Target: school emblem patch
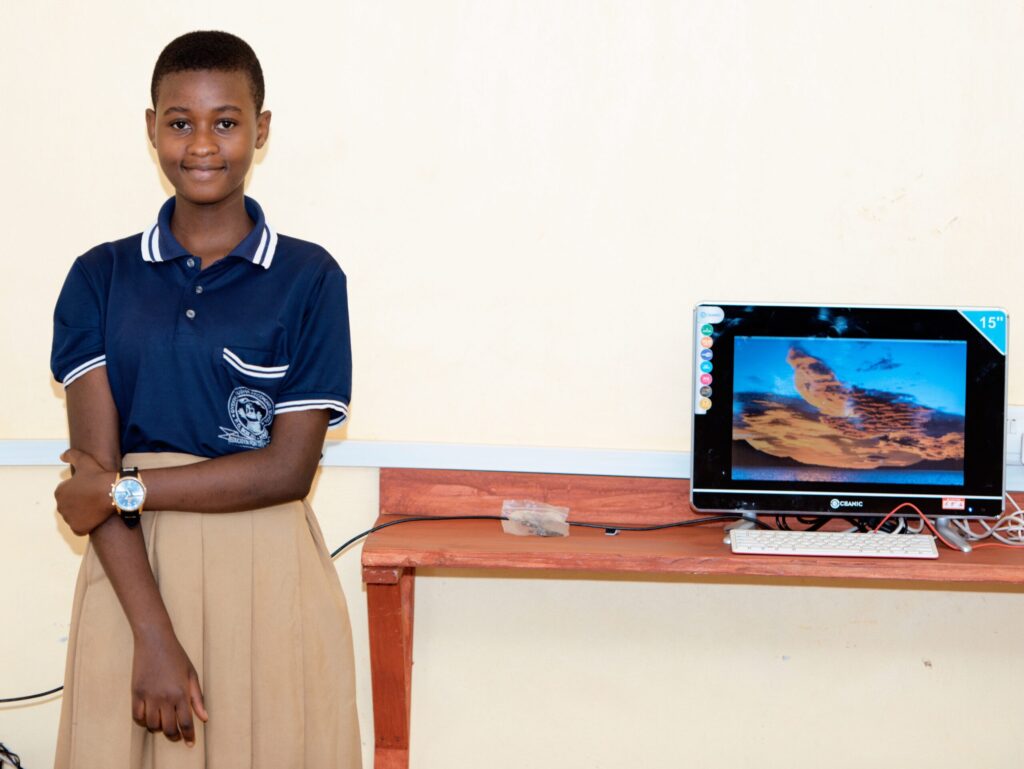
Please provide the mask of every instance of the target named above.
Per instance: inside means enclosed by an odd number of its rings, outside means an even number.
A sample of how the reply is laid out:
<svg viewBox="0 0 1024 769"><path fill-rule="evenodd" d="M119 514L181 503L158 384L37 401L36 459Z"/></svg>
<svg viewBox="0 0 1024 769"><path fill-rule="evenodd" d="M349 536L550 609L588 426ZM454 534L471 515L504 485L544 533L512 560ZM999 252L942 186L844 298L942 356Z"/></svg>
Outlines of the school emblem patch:
<svg viewBox="0 0 1024 769"><path fill-rule="evenodd" d="M227 412L235 429L221 426L219 437L233 444L253 448L262 448L268 445L270 440L269 427L274 417L274 405L270 397L261 391L245 387L236 387L229 396Z"/></svg>

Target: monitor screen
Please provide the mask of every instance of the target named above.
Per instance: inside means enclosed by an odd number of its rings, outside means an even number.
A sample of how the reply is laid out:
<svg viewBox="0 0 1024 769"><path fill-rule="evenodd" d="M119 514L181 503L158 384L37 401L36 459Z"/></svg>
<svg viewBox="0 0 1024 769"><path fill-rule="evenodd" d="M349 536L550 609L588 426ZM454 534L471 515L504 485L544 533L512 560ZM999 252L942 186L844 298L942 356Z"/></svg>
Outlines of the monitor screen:
<svg viewBox="0 0 1024 769"><path fill-rule="evenodd" d="M700 510L778 514L884 515L904 501L912 502L926 514L959 517L990 517L1002 513L1004 464L1006 315L1004 311L945 308L736 305L717 303L699 305L695 310L694 409L691 490L693 505Z"/></svg>

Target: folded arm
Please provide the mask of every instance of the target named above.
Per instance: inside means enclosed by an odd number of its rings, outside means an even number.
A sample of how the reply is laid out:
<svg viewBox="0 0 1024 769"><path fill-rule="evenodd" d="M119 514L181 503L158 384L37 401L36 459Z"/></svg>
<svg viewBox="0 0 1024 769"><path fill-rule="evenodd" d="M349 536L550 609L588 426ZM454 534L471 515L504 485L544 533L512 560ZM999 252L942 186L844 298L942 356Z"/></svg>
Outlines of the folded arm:
<svg viewBox="0 0 1024 769"><path fill-rule="evenodd" d="M178 641L149 564L140 527L129 530L114 513L109 492L120 466L119 421L105 369L99 367L76 380L66 390L70 446L65 458L72 466L72 477L58 485L55 494L59 511L76 534L87 534L128 619L134 638L132 681L132 718L152 731L163 731L170 740L184 739L190 745L195 739L193 712L205 721L207 716L197 674ZM308 493L318 462L329 417L325 410L285 414L276 419L269 447L181 467L147 470L141 474L148 490L146 508L151 510L170 509L217 513L256 508L304 497Z"/></svg>
<svg viewBox="0 0 1024 769"><path fill-rule="evenodd" d="M191 465L147 470L140 473L147 490L145 508L152 510L184 510L202 513L223 513L254 509L303 498L308 494L319 462L329 415L326 410L309 410L279 415L273 422L271 442L265 448L241 452ZM75 533L88 534L113 513L109 492L120 463L117 433L117 416L104 369L100 368L78 379L67 389L68 411L72 437L71 448L64 457L75 469L73 477L58 487L57 496L59 510Z"/></svg>

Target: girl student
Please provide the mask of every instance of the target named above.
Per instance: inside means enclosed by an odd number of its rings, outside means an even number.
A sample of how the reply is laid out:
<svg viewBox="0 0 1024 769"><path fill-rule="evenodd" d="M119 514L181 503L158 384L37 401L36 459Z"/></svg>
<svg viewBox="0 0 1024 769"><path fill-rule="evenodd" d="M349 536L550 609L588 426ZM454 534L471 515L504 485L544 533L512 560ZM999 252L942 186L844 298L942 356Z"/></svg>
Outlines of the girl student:
<svg viewBox="0 0 1024 769"><path fill-rule="evenodd" d="M95 247L74 262L57 303L51 365L66 390L72 476L56 487L57 508L75 533L90 535L74 598L56 766L144 769L298 767L359 768L361 751L355 707L351 634L341 586L306 498L317 467L327 428L346 419L352 383L345 275L320 246L275 233L257 202L244 195L244 178L268 136L272 113L263 110L264 85L260 63L245 41L224 32L192 32L171 41L156 61L146 127L163 172L176 192L143 233Z"/></svg>

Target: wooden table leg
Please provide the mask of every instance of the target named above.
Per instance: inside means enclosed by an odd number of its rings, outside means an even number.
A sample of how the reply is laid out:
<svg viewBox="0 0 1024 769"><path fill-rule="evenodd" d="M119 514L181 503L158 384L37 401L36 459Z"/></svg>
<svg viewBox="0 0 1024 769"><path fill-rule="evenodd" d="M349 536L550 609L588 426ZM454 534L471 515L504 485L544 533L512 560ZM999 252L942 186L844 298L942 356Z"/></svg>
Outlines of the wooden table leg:
<svg viewBox="0 0 1024 769"><path fill-rule="evenodd" d="M409 750L415 569L365 567L362 572L367 591L369 636L375 737L374 769L407 769L409 764Z"/></svg>

